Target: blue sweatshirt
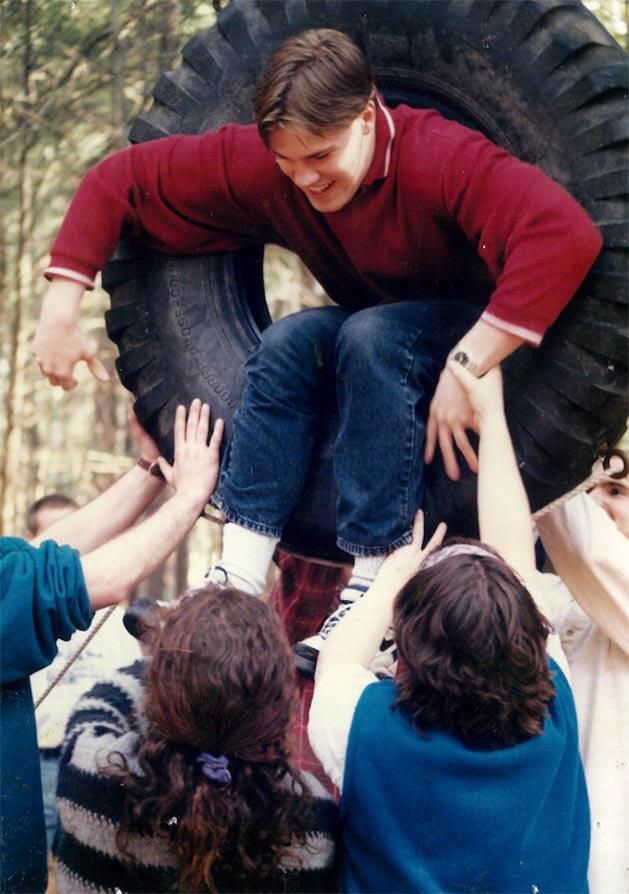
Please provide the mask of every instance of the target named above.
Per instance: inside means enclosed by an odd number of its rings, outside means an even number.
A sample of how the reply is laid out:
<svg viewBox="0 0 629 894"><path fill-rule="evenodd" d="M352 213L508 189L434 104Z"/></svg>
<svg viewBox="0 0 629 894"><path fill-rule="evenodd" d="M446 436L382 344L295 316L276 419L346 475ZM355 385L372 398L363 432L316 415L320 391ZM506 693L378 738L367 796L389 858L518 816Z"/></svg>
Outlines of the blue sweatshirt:
<svg viewBox="0 0 629 894"><path fill-rule="evenodd" d="M347 754L341 811L345 847L344 890L350 892L508 892L512 894L551 894L588 891L586 878L589 850L589 813L584 777L578 751L575 709L570 688L558 666L551 661L556 692L541 735L511 747L494 750L471 749L455 736L437 731L421 736L401 709L392 710L396 695L393 681L374 683L364 690L353 718Z"/></svg>
<svg viewBox="0 0 629 894"><path fill-rule="evenodd" d="M0 891L5 892L44 892L47 879L46 842L34 711L29 675L50 663L57 653L57 639L67 640L76 629L87 629L93 616L84 581L78 552L48 540L36 549L22 539L2 537L0 541L0 674L1 691L0 714L0 826L2 831L0 849Z"/></svg>

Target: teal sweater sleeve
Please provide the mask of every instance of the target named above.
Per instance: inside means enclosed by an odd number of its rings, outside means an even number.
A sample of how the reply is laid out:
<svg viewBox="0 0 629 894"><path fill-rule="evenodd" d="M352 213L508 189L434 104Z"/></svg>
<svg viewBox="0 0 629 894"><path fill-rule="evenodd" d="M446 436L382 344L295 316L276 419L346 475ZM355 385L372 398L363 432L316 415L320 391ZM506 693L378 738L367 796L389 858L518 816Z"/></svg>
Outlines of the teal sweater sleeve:
<svg viewBox="0 0 629 894"><path fill-rule="evenodd" d="M57 545L54 541L46 541L36 549L20 538L1 537L0 542L0 596L1 600L0 623L1 681L2 685L23 679L51 662L56 654L58 639L68 640L76 629L87 629L94 614L90 604L82 572L79 553L70 547Z"/></svg>

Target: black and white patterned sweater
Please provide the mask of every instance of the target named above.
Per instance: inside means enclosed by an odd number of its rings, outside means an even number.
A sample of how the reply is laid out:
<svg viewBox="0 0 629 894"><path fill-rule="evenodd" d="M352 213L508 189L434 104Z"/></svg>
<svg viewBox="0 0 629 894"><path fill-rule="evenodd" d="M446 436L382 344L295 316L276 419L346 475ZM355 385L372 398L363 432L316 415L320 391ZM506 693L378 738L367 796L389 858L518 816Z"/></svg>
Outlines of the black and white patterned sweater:
<svg viewBox="0 0 629 894"><path fill-rule="evenodd" d="M144 659L118 671L110 680L97 683L78 702L68 722L62 752L57 797L60 821L55 847L57 894L84 894L98 892L112 894L172 892L177 890L176 862L169 840L158 836L130 836L129 849L135 859L133 863L124 859L116 846L116 832L124 817L124 793L121 784L99 771L112 751L122 752L131 770L137 770L137 751L147 726L143 713L144 691L143 677ZM338 810L332 798L313 776L304 772L302 780L315 796L314 820L305 845L296 843L284 859L281 871L265 882L264 891L299 892L336 891L336 849Z"/></svg>

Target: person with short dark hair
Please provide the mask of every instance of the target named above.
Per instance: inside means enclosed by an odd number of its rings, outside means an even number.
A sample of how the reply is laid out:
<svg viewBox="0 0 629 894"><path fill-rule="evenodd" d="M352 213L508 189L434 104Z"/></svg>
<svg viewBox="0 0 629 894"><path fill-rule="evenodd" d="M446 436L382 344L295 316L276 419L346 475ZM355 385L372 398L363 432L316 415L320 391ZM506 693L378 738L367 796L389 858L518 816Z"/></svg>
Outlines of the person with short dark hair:
<svg viewBox="0 0 629 894"><path fill-rule="evenodd" d="M339 609L321 633L299 649L303 670L310 673L328 629L362 595L387 553L410 539L414 514L424 495L424 466L440 448L450 478L460 477L455 444L473 471L477 460L466 433L474 417L467 396L445 364L449 354L464 354L478 375L495 366L525 341L536 346L583 281L602 244L601 234L574 198L537 168L517 160L481 135L429 109L388 108L377 93L368 59L345 33L329 29L313 29L288 39L272 53L257 83L254 106L257 127L230 125L201 136L176 136L129 147L97 164L82 181L54 243L47 275L51 280L33 347L40 368L54 385L74 387L74 363L84 359L97 376L107 375L77 323L79 301L124 232L152 249L180 254L234 250L255 243L273 242L296 252L338 305L305 310L276 322L262 333L260 348L247 361L247 380L214 503L227 516L222 557L208 579L260 593L276 545L302 494L322 417L338 404L341 422L333 460L338 491L337 544L354 557L354 572Z"/></svg>
<svg viewBox="0 0 629 894"><path fill-rule="evenodd" d="M504 416L499 367L479 380L450 361L452 373L469 395L480 435L478 501L481 541L453 540L442 545L444 525L423 548L423 517L417 516L413 542L388 556L368 593L350 610L331 633L319 658L309 728L313 748L329 775L341 788L344 845L343 890L350 892L389 891L586 892L590 832L587 794L578 748L577 723L565 656L547 618L547 604L537 588L531 518ZM369 669L375 649L391 623L400 656L396 679L379 681Z"/></svg>
<svg viewBox="0 0 629 894"><path fill-rule="evenodd" d="M56 521L64 517L78 508L78 503L72 498L62 493L53 492L43 496L32 503L27 510L26 523L28 533L34 538Z"/></svg>
<svg viewBox="0 0 629 894"><path fill-rule="evenodd" d="M91 891L168 892L173 890L206 891L336 891L335 860L336 809L332 799L312 776L295 770L289 742L297 699L294 659L274 609L246 593L211 586L184 595L175 607L163 609L149 639L149 658L117 673L109 682L99 684L80 700L69 721L62 753L58 793L61 830L57 847L57 892L71 894Z"/></svg>

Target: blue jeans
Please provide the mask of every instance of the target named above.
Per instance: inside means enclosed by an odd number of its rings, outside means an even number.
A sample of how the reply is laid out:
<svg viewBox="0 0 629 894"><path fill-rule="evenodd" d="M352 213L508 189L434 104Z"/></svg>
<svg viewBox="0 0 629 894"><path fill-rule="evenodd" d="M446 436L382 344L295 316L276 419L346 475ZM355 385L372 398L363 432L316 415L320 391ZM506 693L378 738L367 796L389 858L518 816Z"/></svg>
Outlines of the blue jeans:
<svg viewBox="0 0 629 894"><path fill-rule="evenodd" d="M260 347L247 363L247 383L234 421L234 433L225 457L218 489L213 501L231 522L277 537L299 501L305 483L321 415L338 409L340 424L333 462L337 487L337 544L352 555L379 555L410 542L413 517L423 498L423 453L427 413L434 390L449 351L478 318L480 308L453 301L412 301L377 306L352 313L337 307L311 308L278 321L263 332Z"/></svg>

